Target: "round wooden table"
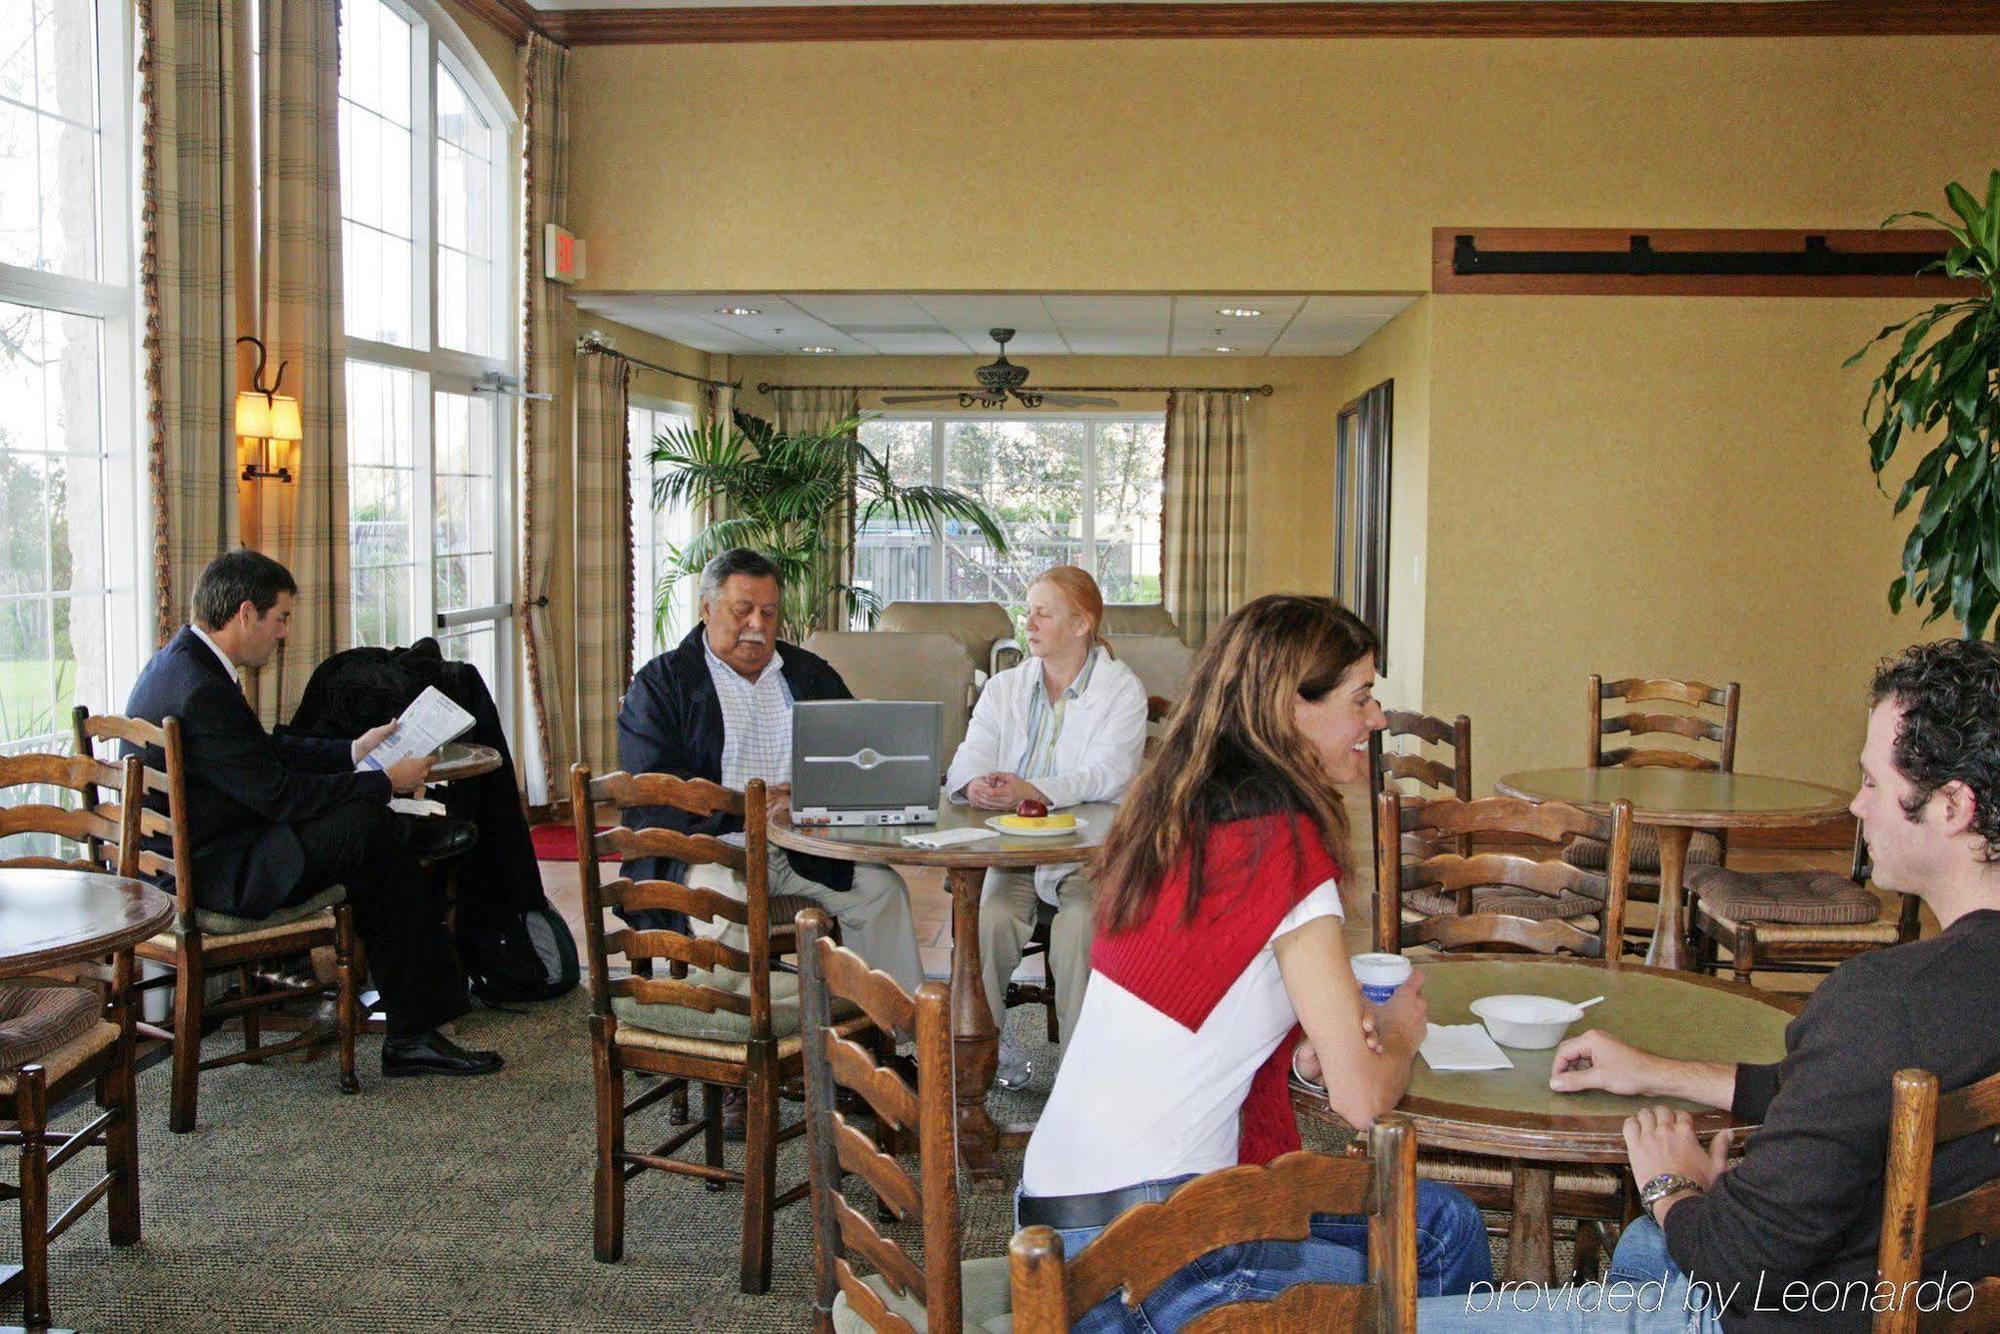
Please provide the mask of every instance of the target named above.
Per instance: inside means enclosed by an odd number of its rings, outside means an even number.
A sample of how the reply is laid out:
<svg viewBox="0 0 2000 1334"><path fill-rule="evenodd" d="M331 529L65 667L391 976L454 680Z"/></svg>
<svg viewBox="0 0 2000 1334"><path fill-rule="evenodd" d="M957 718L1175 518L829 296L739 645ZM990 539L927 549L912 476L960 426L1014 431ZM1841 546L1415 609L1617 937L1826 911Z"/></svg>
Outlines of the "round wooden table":
<svg viewBox="0 0 2000 1334"><path fill-rule="evenodd" d="M447 742L437 750L437 757L426 779L426 783L444 783L481 776L497 770L500 766L501 758L497 749L482 744L459 741Z"/></svg>
<svg viewBox="0 0 2000 1334"><path fill-rule="evenodd" d="M145 881L103 873L35 868L0 868L0 977L25 976L58 965L121 952L171 926L175 911L174 899Z"/></svg>
<svg viewBox="0 0 2000 1334"><path fill-rule="evenodd" d="M770 842L785 849L858 864L945 868L953 906L953 944L951 981L959 1145L962 1160L976 1178L996 1179L1002 1174L995 1153L1003 1138L1011 1142L1023 1138L1028 1128L1012 1126L1003 1132L992 1120L985 1105L997 1066L999 1031L984 994L977 924L984 873L994 867L1032 867L1084 862L1101 842L1117 809L1114 805L1088 804L1063 809L1083 825L1079 833L1062 837L1028 838L1003 835L939 850L916 848L901 841L910 834L980 826L995 813L953 804L942 797L936 826L794 826L788 809L773 814L769 826Z"/></svg>
<svg viewBox="0 0 2000 1334"><path fill-rule="evenodd" d="M1577 767L1522 771L1506 775L1495 784L1499 793L1533 802L1560 801L1603 815L1618 798L1631 801L1635 822L1655 828L1660 850L1660 888L1655 930L1645 958L1648 965L1686 970L1692 961L1682 920L1685 858L1695 829L1774 828L1806 826L1836 819L1845 813L1851 794L1821 785L1760 775L1667 768Z"/></svg>
<svg viewBox="0 0 2000 1334"><path fill-rule="evenodd" d="M1624 1121L1641 1107L1664 1105L1691 1111L1700 1135L1742 1124L1726 1113L1675 1099L1627 1097L1603 1092L1556 1093L1548 1085L1555 1050L1504 1048L1513 1070L1440 1073L1418 1056L1408 1091L1397 1109L1411 1117L1421 1146L1509 1160L1513 1176L1513 1212L1506 1278L1547 1284L1552 1280L1554 1164L1625 1165ZM1413 960L1425 975L1430 1022L1443 1025L1479 1022L1468 1007L1473 1000L1493 994L1527 993L1578 1001L1604 996L1567 1035L1574 1036L1595 1027L1652 1053L1683 1060L1764 1064L1782 1058L1784 1031L1801 999L1673 970L1581 959L1461 955ZM1321 1096L1296 1092L1295 1107L1338 1123Z"/></svg>

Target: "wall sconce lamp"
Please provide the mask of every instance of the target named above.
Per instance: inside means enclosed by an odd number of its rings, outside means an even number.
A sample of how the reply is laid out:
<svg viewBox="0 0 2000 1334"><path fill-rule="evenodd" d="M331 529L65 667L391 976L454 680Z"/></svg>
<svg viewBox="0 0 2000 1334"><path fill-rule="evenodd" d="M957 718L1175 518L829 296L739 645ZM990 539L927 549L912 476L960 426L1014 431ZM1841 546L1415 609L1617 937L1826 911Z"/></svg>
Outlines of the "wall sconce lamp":
<svg viewBox="0 0 2000 1334"><path fill-rule="evenodd" d="M302 422L298 399L277 394L288 362L281 362L273 382L267 387L263 382L267 351L260 339L245 334L235 341L252 344L257 349L257 362L253 375L253 390L238 392L235 405L235 435L258 441L258 458L243 464L241 480L275 479L286 484L294 480L290 469L282 463L285 443L303 441Z"/></svg>

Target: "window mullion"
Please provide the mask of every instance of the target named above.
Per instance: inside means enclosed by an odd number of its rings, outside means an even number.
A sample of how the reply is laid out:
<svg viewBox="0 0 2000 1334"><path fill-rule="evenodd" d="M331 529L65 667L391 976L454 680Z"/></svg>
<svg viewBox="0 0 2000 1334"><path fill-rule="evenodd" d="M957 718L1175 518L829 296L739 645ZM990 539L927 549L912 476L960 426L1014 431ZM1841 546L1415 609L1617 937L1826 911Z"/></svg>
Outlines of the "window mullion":
<svg viewBox="0 0 2000 1334"><path fill-rule="evenodd" d="M1098 419L1092 418L1086 420L1086 434L1082 473L1081 518L1082 558L1079 566L1095 578L1097 563L1095 525L1096 464L1101 424Z"/></svg>
<svg viewBox="0 0 2000 1334"><path fill-rule="evenodd" d="M941 525L932 538L930 556L932 597L936 599L948 598L948 589L946 580L947 560L944 534ZM931 477L933 486L943 486L945 477L945 421L934 416L931 420Z"/></svg>

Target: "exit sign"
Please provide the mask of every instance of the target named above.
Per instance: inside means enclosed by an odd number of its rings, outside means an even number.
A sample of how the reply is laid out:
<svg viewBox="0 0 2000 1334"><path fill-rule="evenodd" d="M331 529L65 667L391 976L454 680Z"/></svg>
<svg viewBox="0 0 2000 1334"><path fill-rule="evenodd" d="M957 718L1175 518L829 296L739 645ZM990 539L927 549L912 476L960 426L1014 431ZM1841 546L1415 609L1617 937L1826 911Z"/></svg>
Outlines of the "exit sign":
<svg viewBox="0 0 2000 1334"><path fill-rule="evenodd" d="M585 277L585 242L557 224L545 224L545 278L556 282L575 283Z"/></svg>

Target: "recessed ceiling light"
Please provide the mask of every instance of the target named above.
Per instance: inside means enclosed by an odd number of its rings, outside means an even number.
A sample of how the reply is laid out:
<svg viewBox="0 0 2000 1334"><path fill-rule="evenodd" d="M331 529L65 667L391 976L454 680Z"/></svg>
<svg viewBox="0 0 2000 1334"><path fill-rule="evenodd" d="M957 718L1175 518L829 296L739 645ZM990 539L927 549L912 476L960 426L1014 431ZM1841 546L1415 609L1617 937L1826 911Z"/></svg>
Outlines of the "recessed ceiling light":
<svg viewBox="0 0 2000 1334"><path fill-rule="evenodd" d="M1228 308L1219 308L1216 313L1226 317L1242 319L1256 318L1264 314L1263 310L1254 308L1240 307L1232 307Z"/></svg>
<svg viewBox="0 0 2000 1334"><path fill-rule="evenodd" d="M816 355L831 354L838 350L832 347L820 345L806 345L797 349L802 353Z"/></svg>
<svg viewBox="0 0 2000 1334"><path fill-rule="evenodd" d="M762 313L760 309L744 306L717 307L715 313L733 317L749 317L758 315Z"/></svg>
<svg viewBox="0 0 2000 1334"><path fill-rule="evenodd" d="M1234 346L1222 345L1214 345L1209 350L1216 353L1232 353L1240 350Z"/></svg>

